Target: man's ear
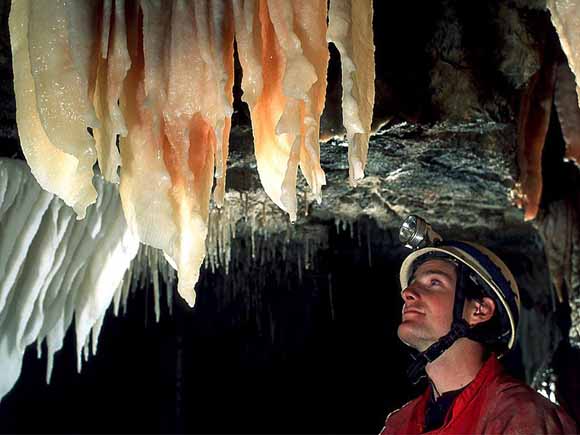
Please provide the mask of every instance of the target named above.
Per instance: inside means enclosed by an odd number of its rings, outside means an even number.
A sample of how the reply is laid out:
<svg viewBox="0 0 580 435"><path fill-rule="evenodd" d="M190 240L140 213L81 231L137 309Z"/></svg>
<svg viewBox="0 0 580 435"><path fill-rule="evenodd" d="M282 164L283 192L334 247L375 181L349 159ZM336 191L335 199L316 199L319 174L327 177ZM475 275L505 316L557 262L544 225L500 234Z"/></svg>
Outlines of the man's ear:
<svg viewBox="0 0 580 435"><path fill-rule="evenodd" d="M470 326L474 326L484 322L490 320L495 312L496 308L495 302L492 298L488 297L484 297L480 300L470 300L466 301L466 309L464 315L466 320Z"/></svg>

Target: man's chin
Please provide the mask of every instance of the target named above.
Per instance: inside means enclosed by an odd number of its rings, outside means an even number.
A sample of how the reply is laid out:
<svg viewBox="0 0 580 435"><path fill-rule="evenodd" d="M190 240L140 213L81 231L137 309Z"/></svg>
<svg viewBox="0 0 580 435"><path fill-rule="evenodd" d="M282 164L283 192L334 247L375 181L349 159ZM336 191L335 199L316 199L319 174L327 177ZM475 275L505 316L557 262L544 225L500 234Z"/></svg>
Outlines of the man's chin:
<svg viewBox="0 0 580 435"><path fill-rule="evenodd" d="M397 330L397 334L399 338L405 345L414 349L420 352L425 350L429 347L422 342L425 341L420 339L406 327L409 325L401 324Z"/></svg>
<svg viewBox="0 0 580 435"><path fill-rule="evenodd" d="M407 346L415 348L414 344L415 342L413 334L409 331L407 330L406 325L402 324L398 327L397 334L398 336L401 341Z"/></svg>

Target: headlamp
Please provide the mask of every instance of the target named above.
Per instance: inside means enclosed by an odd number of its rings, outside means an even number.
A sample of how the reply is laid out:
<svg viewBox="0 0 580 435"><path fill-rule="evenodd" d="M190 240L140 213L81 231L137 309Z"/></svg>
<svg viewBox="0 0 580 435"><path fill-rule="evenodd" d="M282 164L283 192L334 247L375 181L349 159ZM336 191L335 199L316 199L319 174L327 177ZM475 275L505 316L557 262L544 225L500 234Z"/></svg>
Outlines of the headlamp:
<svg viewBox="0 0 580 435"><path fill-rule="evenodd" d="M400 228L399 234L399 238L402 244L406 247L414 250L428 246L433 245L434 243L442 240L441 236L433 230L430 224L420 217L415 215L409 215L403 222Z"/></svg>

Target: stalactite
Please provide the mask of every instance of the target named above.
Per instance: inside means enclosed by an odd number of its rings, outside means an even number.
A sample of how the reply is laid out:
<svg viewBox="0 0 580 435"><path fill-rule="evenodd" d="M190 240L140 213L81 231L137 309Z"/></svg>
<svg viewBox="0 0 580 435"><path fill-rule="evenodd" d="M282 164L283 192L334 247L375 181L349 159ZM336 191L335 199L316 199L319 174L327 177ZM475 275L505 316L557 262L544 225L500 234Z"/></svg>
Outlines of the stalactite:
<svg viewBox="0 0 580 435"><path fill-rule="evenodd" d="M343 117L349 144L349 177L351 184L355 185L364 175L368 151L368 141L370 134L373 107L375 70L374 65L374 50L372 28L373 5L371 0L330 0L328 40L336 46L341 56L342 80L342 95Z"/></svg>
<svg viewBox="0 0 580 435"><path fill-rule="evenodd" d="M333 293L332 279L332 275L330 272L328 275L328 282L329 300L329 304L331 320L335 320L334 298Z"/></svg>
<svg viewBox="0 0 580 435"><path fill-rule="evenodd" d="M297 271L299 280L298 280L300 285L302 285L302 279L303 273L302 260L300 251L298 251L297 254Z"/></svg>
<svg viewBox="0 0 580 435"><path fill-rule="evenodd" d="M98 341L103 324L105 313L101 313L103 314L98 318L96 323L93 325L91 333L91 339L92 345L91 352L93 356L96 355L98 347Z"/></svg>
<svg viewBox="0 0 580 435"><path fill-rule="evenodd" d="M367 221L366 231L367 251L368 265L370 269L372 266L372 253L371 232L371 228L369 223Z"/></svg>
<svg viewBox="0 0 580 435"><path fill-rule="evenodd" d="M123 314L126 314L127 310L127 304L131 286L132 278L132 274L131 269L130 267L126 274L126 277L123 283L122 290L122 300Z"/></svg>
<svg viewBox="0 0 580 435"><path fill-rule="evenodd" d="M520 169L520 184L521 194L517 204L524 209L524 220L534 219L538 213L542 191L542 153L548 129L553 98L556 68L551 47L546 47L543 65L539 71L533 75L521 98L518 119L518 161Z"/></svg>

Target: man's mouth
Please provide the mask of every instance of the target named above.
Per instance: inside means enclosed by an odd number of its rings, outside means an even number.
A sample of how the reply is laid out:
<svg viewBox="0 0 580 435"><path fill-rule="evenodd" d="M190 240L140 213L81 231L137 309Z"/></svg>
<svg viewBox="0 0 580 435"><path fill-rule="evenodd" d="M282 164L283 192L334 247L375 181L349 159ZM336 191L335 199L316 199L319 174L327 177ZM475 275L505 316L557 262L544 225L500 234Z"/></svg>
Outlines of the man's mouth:
<svg viewBox="0 0 580 435"><path fill-rule="evenodd" d="M414 314L421 314L419 315L425 314L420 310L418 309L413 307L403 308L403 315Z"/></svg>

